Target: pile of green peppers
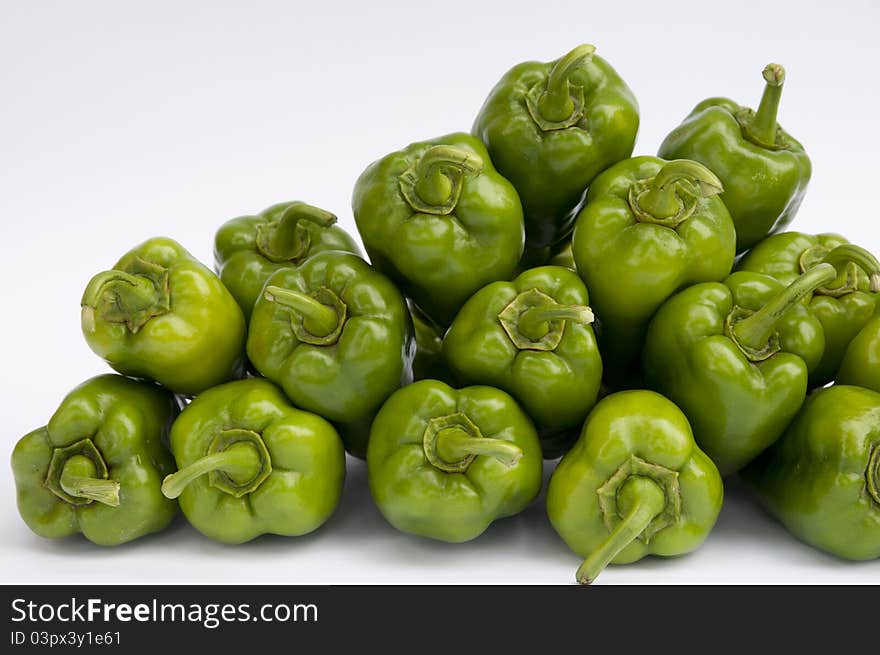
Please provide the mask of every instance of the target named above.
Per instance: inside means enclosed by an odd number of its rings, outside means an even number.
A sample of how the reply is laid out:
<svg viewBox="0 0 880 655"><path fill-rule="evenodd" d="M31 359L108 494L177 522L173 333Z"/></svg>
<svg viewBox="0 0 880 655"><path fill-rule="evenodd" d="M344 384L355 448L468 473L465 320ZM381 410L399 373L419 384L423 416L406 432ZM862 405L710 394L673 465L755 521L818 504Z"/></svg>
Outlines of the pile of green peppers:
<svg viewBox="0 0 880 655"><path fill-rule="evenodd" d="M79 533L98 545L118 545L167 528L180 510L194 529L221 543L242 543L267 533L296 537L317 529L331 517L342 495L347 453L366 460L370 492L384 519L401 532L452 543L475 539L497 520L523 512L542 491L544 459L559 459L546 490L546 516L563 541L582 559L576 580L590 584L607 565L688 553L705 542L722 508L723 478L739 474L762 505L798 539L844 559L880 558L880 264L873 254L838 235L781 232L794 218L812 175L806 149L776 121L786 71L775 63L764 68L765 89L756 110L722 97L704 100L666 137L655 156L632 156L639 125L639 108L632 90L591 45L580 45L553 62L516 64L490 91L470 130L413 143L375 160L354 183L351 209L366 255L330 212L297 200L227 221L216 231L214 272L170 238L150 238L83 285L81 328L88 346L116 372L87 380L67 395L45 425L22 437L11 454L21 517L37 535L53 538Z"/></svg>

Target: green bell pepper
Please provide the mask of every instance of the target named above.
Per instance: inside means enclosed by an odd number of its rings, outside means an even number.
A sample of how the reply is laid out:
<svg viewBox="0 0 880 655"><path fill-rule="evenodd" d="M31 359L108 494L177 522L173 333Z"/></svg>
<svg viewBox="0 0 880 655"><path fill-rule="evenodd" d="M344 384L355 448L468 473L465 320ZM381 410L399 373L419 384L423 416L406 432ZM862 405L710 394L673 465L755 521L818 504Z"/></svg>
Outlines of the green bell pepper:
<svg viewBox="0 0 880 655"><path fill-rule="evenodd" d="M590 584L609 563L629 564L649 555L674 556L694 551L705 539L714 525L722 505L723 487L719 472L711 460L698 448L687 419L673 403L656 393L639 390L620 392L603 398L591 412L575 445L562 459L552 475L547 492L547 512L554 529L574 552L586 558L577 571L577 580L583 584Z"/></svg>
<svg viewBox="0 0 880 655"><path fill-rule="evenodd" d="M490 93L476 119L472 132L484 142L499 172L512 182L522 200L528 249L541 249L559 242L571 232L575 210L587 188L598 174L613 164L631 156L639 126L638 104L631 90L608 63L594 54L593 45L581 45L556 61L548 63L532 62L521 63L506 73Z"/></svg>
<svg viewBox="0 0 880 655"><path fill-rule="evenodd" d="M136 247L123 256L112 269L96 274L88 284L81 302L81 323L84 336L91 349L117 371L130 376L155 380L176 393L193 395L222 382L239 377L243 373L246 326L241 309L216 275L197 260L179 244L169 238L153 238Z"/></svg>
<svg viewBox="0 0 880 655"><path fill-rule="evenodd" d="M738 264L737 269L771 275L784 284L789 284L811 267L822 262L833 263L840 272L838 280L828 286L817 289L809 300L809 308L822 324L825 341L825 350L821 361L810 377L810 387L824 386L834 378L841 364L846 348L858 332L873 316L877 302L877 293L880 289L880 264L873 255L836 234L809 235L795 232L788 232L768 237L753 248Z"/></svg>
<svg viewBox="0 0 880 655"><path fill-rule="evenodd" d="M393 279L426 316L441 326L448 326L459 308L475 291L491 282L512 277L523 251L524 233L521 203L513 186L495 170L484 146L478 139L462 133L455 133L429 141L414 143L371 164L356 182L352 201L354 216L366 250L374 266Z"/></svg>
<svg viewBox="0 0 880 655"><path fill-rule="evenodd" d="M317 415L294 408L280 390L267 380L252 378L223 384L200 394L180 415L171 428L170 445L180 470L163 479L162 491L168 498L178 498L183 513L194 527L209 538L229 544L243 543L266 533L297 537L314 531L328 520L340 500L345 474L345 455L341 439L330 423Z"/></svg>
<svg viewBox="0 0 880 655"><path fill-rule="evenodd" d="M297 407L316 413L337 424L347 448L358 457L365 457L368 428L357 430L357 424L369 420L391 393L411 380L411 364L414 353L412 330L405 301L391 282L357 255L343 252L323 252L314 255L298 267L282 269L271 275L253 310L247 344L247 353L253 365L262 375L278 384Z"/></svg>
<svg viewBox="0 0 880 655"><path fill-rule="evenodd" d="M163 477L175 469L173 459L163 445L171 423L180 410L172 393L152 384L109 374L93 378L79 385L66 396L45 426L26 435L15 446L11 459L17 492L18 510L29 528L42 537L57 538L79 533L96 544L108 546L121 544L168 527L177 512L177 503L165 498L159 490Z"/></svg>
<svg viewBox="0 0 880 655"><path fill-rule="evenodd" d="M707 168L695 162L681 160L668 162L652 157L635 157L612 166L598 177L591 186L574 228L572 250L577 269L590 291L592 305L600 321L599 341L608 380L614 386L641 386L637 371L646 328L651 317L664 301L678 290L696 283L722 280L730 273L735 257L735 232L729 213L717 195L721 190L721 183Z"/></svg>
<svg viewBox="0 0 880 655"><path fill-rule="evenodd" d="M644 352L644 371L649 385L675 402L689 419L700 447L711 457L724 476L738 470L777 440L806 399L808 374L818 366L824 350L823 327L800 300L838 277L833 265L822 263L808 270L787 287L770 276L748 272L735 272L722 283L697 284L675 295L660 308L649 326Z"/></svg>
<svg viewBox="0 0 880 655"><path fill-rule="evenodd" d="M845 352L837 378L838 384L854 385L880 392L880 312L868 322L853 339ZM880 310L880 302L877 309Z"/></svg>
<svg viewBox="0 0 880 655"><path fill-rule="evenodd" d="M561 267L545 266L526 271L511 282L496 282L486 286L469 299L459 312L444 338L443 351L445 358L461 383L493 386L508 392L519 402L537 425L545 458L558 458L569 448L588 413L597 400L602 374L602 363L591 325L593 318L586 287L575 272Z"/></svg>
<svg viewBox="0 0 880 655"><path fill-rule="evenodd" d="M815 392L781 439L742 471L742 477L756 492L763 505L796 537L817 548L851 560L880 559L880 394L860 387L835 385Z"/></svg>
<svg viewBox="0 0 880 655"><path fill-rule="evenodd" d="M403 388L393 394L377 414L371 429L367 459L370 488L374 499L384 517L398 530L447 542L463 542L478 537L496 519L519 513L537 496L542 482L542 458L537 434L530 420L509 395L492 387L476 386L456 390L439 381L423 380Z"/></svg>
<svg viewBox="0 0 880 655"><path fill-rule="evenodd" d="M771 233L781 231L794 217L801 203L811 176L811 162L803 146L777 124L777 112L786 71L779 64L769 64L763 71L766 86L757 112L725 98L710 98L700 102L683 122L668 135L659 148L658 155L667 159L684 158L701 162L714 172L723 183L724 191L721 198L729 210L736 228L738 253L747 250Z"/></svg>
<svg viewBox="0 0 880 655"><path fill-rule="evenodd" d="M253 307L268 277L279 269L299 264L313 254L329 250L345 251L360 254L360 250L352 237L335 224L337 219L334 214L302 202L286 202L274 205L254 216L244 216L230 220L220 227L215 238L215 266L218 274L249 320Z"/></svg>

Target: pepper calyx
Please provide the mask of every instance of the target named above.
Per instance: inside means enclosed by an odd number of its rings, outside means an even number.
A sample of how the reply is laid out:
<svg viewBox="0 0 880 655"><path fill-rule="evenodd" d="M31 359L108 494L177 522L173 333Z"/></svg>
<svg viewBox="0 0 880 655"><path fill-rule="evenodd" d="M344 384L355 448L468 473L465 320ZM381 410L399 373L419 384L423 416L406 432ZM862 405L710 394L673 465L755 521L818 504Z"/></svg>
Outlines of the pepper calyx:
<svg viewBox="0 0 880 655"><path fill-rule="evenodd" d="M81 320L83 328L86 332L94 332L99 319L105 322L124 324L130 332L137 333L153 318L169 312L171 308L170 277L169 269L138 257L133 260L126 271L114 269L99 273L92 278L88 284L81 300Z"/></svg>
<svg viewBox="0 0 880 655"><path fill-rule="evenodd" d="M594 315L590 307L577 305L564 305L536 288L532 288L518 294L498 315L498 320L511 342L520 350L551 351L558 347L563 337L567 321L588 324L594 322Z"/></svg>
<svg viewBox="0 0 880 655"><path fill-rule="evenodd" d="M348 317L348 309L346 303L330 289L326 287L320 287L310 294L268 284L264 291L264 298L275 305L278 309L288 315L291 329L298 340L311 345L327 346L335 344L341 336Z"/></svg>
<svg viewBox="0 0 880 655"><path fill-rule="evenodd" d="M653 536L664 529L679 522L681 514L681 494L678 472L631 455L597 491L601 515L609 534L585 559L577 571L576 578L580 584L590 584L617 555L636 540L648 544Z"/></svg>
<svg viewBox="0 0 880 655"><path fill-rule="evenodd" d="M103 457L91 438L85 438L65 447L58 447L53 450L44 484L52 493L71 505L82 506L98 502L114 507L120 505L119 494L120 486L118 482L109 479L109 471Z"/></svg>
<svg viewBox="0 0 880 655"><path fill-rule="evenodd" d="M605 526L611 532L621 519L621 512L618 506L618 496L621 489L628 479L635 476L649 479L663 490L665 501L662 511L657 514L643 531L639 534L638 539L647 544L653 536L662 530L677 523L681 515L681 493L678 471L650 462L631 454L597 491L600 509Z"/></svg>
<svg viewBox="0 0 880 655"><path fill-rule="evenodd" d="M400 175L398 181L400 191L404 199L414 211L434 215L447 215L453 212L460 198L464 177L469 176L478 176L482 171L485 162L477 154L454 146L438 145L429 148Z"/></svg>
<svg viewBox="0 0 880 655"><path fill-rule="evenodd" d="M575 48L557 61L551 69L546 81L538 82L529 89L525 96L526 107L533 121L543 132L563 129L576 125L584 116L585 108L584 87L572 83L570 77L573 71L582 66L591 59L595 51L595 45L584 44Z"/></svg>
<svg viewBox="0 0 880 655"><path fill-rule="evenodd" d="M256 490L272 473L271 457L267 447L260 434L247 429L231 428L217 433L212 440L204 456L165 478L162 484L162 493L169 498L178 498L190 483L203 475L207 475L209 485L238 499Z"/></svg>
<svg viewBox="0 0 880 655"><path fill-rule="evenodd" d="M466 415L460 412L433 418L428 421L422 440L426 461L437 469L447 473L465 473L476 457L483 455L492 457L508 467L515 465L522 456L522 450L513 443L505 440L484 437L476 424Z"/></svg>
<svg viewBox="0 0 880 655"><path fill-rule="evenodd" d="M258 252L267 259L275 263L291 262L298 263L309 255L311 244L311 236L309 225L325 228L332 226L337 220L336 216L330 212L302 202L294 202L284 210L277 219L258 224L256 232L255 244Z"/></svg>
<svg viewBox="0 0 880 655"><path fill-rule="evenodd" d="M675 229L693 214L701 200L723 192L723 185L719 178L702 164L689 160L673 160L665 163L655 176L642 180L638 180L630 185L627 196L627 202L637 221L654 224Z"/></svg>

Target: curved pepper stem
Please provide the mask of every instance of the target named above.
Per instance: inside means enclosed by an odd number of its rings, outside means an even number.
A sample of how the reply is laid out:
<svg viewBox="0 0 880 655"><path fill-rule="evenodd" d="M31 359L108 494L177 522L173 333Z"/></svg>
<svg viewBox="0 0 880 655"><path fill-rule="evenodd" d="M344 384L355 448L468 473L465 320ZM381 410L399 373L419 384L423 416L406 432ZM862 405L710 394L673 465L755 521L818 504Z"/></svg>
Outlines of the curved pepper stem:
<svg viewBox="0 0 880 655"><path fill-rule="evenodd" d="M817 289L837 280L837 270L829 263L820 263L802 275L758 310L744 318L728 324L728 335L752 361L759 361L767 358L779 349L771 347L771 339L775 333L779 319L791 308Z"/></svg>
<svg viewBox="0 0 880 655"><path fill-rule="evenodd" d="M430 147L399 179L400 190L408 204L418 212L443 215L451 213L458 201L461 190L462 178L467 175L480 175L485 162L475 153L454 146L438 145Z"/></svg>
<svg viewBox="0 0 880 655"><path fill-rule="evenodd" d="M325 337L335 332L338 326L340 318L336 310L332 307L323 304L315 298L307 294L272 285L268 285L264 292L265 299L282 306L302 316L303 324L307 331L317 337Z"/></svg>
<svg viewBox="0 0 880 655"><path fill-rule="evenodd" d="M506 466L510 467L516 464L522 456L522 450L514 444L506 440L480 437L475 437L459 427L451 427L440 430L436 437L436 453L443 460L451 464L461 461L467 458L480 455L493 457Z"/></svg>
<svg viewBox="0 0 880 655"><path fill-rule="evenodd" d="M785 78L785 70L781 65L772 63L763 68L762 74L766 83L758 109L744 126L744 133L746 137L757 145L772 146L776 144L777 120L777 114L782 92L782 88Z"/></svg>
<svg viewBox="0 0 880 655"><path fill-rule="evenodd" d="M575 305L562 305L552 297L535 288L520 292L496 317L513 345L521 350L551 351L558 347L564 335L566 320L584 324L593 323L594 317L591 307Z"/></svg>
<svg viewBox="0 0 880 655"><path fill-rule="evenodd" d="M98 472L94 462L89 458L83 455L73 455L65 461L60 478L60 486L63 491L73 497L96 501L112 507L118 507L120 503L119 493L120 485L117 481L95 477Z"/></svg>
<svg viewBox="0 0 880 655"><path fill-rule="evenodd" d="M522 456L521 448L505 440L483 437L478 427L463 413L457 412L449 415L434 417L428 421L423 437L423 449L427 462L444 473L464 473L478 455L493 457L507 466L513 466Z"/></svg>
<svg viewBox="0 0 880 655"><path fill-rule="evenodd" d="M880 263L874 255L861 247L851 244L843 244L831 249L820 261L834 265L836 269L851 262L867 273L869 277L869 288L872 293L880 292Z"/></svg>
<svg viewBox="0 0 880 655"><path fill-rule="evenodd" d="M175 473L168 475L163 481L161 488L162 494L171 499L179 497L188 485L201 476L217 471L221 472L236 484L244 484L255 478L259 473L262 467L262 459L259 452L250 442L240 441L219 452L208 454Z"/></svg>
<svg viewBox="0 0 880 655"><path fill-rule="evenodd" d="M557 305L534 306L521 313L518 318L519 332L531 341L536 342L543 338L550 330L550 321L569 321L588 325L594 321L594 315L592 309L587 306L555 304Z"/></svg>
<svg viewBox="0 0 880 655"><path fill-rule="evenodd" d="M311 223L323 228L331 227L337 220L335 214L302 202L295 202L285 209L277 220L257 225L256 246L258 251L269 260L278 263L288 261L298 261L308 255L309 245L309 234L304 223Z"/></svg>
<svg viewBox="0 0 880 655"><path fill-rule="evenodd" d="M538 99L537 108L542 117L551 122L562 122L569 118L576 109L576 105L571 96L571 88L570 77L573 71L582 66L591 59L595 51L595 46L588 44L584 44L575 48L557 61L551 70L546 84L546 88Z"/></svg>
<svg viewBox="0 0 880 655"><path fill-rule="evenodd" d="M630 202L631 208L640 220L675 227L688 217L693 210L693 200L697 198L706 198L723 192L723 185L719 178L706 167L698 162L683 159L668 161L654 177L632 186L630 190Z"/></svg>
<svg viewBox="0 0 880 655"><path fill-rule="evenodd" d="M590 584L619 553L642 534L653 520L663 511L666 505L666 497L663 489L648 477L632 476L620 489L618 502L623 514L620 521L608 536L583 562L577 570L576 579L580 584Z"/></svg>
<svg viewBox="0 0 880 655"><path fill-rule="evenodd" d="M126 324L130 331L137 332L151 318L168 310L168 299L150 278L142 275L135 275L119 270L113 269L96 274L87 285L81 300L81 318L83 329L89 332L95 331L97 317L109 322Z"/></svg>

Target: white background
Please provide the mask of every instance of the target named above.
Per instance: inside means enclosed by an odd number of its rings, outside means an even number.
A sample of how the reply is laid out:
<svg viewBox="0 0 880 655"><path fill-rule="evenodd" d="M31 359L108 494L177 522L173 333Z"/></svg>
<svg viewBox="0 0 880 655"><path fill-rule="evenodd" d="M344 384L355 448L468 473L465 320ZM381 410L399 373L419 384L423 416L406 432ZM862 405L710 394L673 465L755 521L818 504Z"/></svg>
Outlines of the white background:
<svg viewBox="0 0 880 655"><path fill-rule="evenodd" d="M793 228L808 232L835 230L880 254L877 172L880 41L876 37L880 5L870 0L839 2L578 2L329 2L56 2L0 0L0 189L2 316L0 331L6 374L0 378L3 426L1 451L9 454L17 438L46 421L64 395L80 381L107 370L82 341L78 300L89 277L150 236L171 235L210 265L214 230L225 220L287 199L302 199L335 212L351 231L350 192L356 177L369 162L412 141L469 128L487 92L510 65L528 59L552 60L580 42L592 42L628 82L641 103L642 123L636 154L653 154L665 134L703 97L724 94L754 107L762 90L761 68L776 60L789 70L779 121L808 148L814 164L813 182ZM17 515L10 467L0 466L0 582L161 583L570 583L579 561L552 532L540 498L524 515L497 523L477 540L457 547L406 536L386 525L370 500L363 463L352 461L340 509L320 531L301 539L268 537L238 548L213 544L180 521L168 531L113 550L96 547L79 538L50 541L32 535ZM800 544L759 510L736 483L731 483L717 527L701 550L689 556L608 569L600 583L880 583L880 563L845 563Z"/></svg>

